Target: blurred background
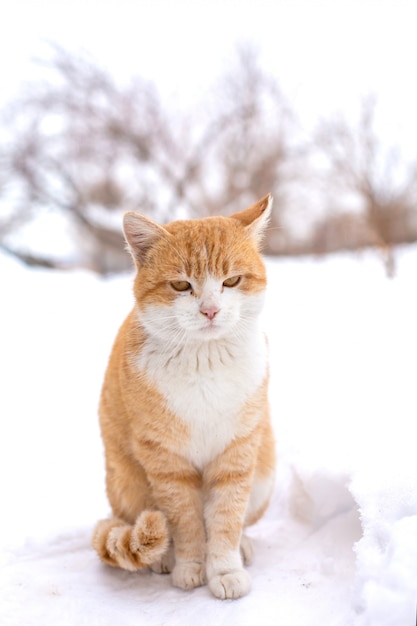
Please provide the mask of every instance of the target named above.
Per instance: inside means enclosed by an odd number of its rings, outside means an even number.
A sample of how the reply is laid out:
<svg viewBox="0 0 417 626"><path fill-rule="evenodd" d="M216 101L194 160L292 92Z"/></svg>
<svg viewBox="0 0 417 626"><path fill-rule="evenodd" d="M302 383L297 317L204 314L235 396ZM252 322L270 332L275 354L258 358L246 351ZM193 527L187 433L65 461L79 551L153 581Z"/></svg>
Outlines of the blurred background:
<svg viewBox="0 0 417 626"><path fill-rule="evenodd" d="M341 250L375 249L388 275L395 275L395 247L417 240L417 89L415 85L417 3L405 0L327 0L247 1L129 0L17 1L2 4L0 54L0 248L31 265L61 268L85 267L105 276L131 268L121 235L121 216L125 210L138 210L158 221L232 213L273 192L274 214L266 242L267 255L322 255Z"/></svg>

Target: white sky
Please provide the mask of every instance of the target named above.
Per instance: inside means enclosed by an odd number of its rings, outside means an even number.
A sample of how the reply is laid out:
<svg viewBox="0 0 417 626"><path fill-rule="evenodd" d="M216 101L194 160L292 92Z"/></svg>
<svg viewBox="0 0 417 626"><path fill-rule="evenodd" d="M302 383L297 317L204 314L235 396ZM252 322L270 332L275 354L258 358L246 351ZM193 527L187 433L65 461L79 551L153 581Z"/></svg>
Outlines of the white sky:
<svg viewBox="0 0 417 626"><path fill-rule="evenodd" d="M393 141L405 144L413 153L417 124L415 119L417 108L416 68L417 56L417 0L411 0L209 0L0 0L0 104L5 101L32 72L31 57L46 52L43 40L48 39L75 50L83 48L121 79L139 73L155 82L162 95L187 104L195 99L201 100L217 76L230 64L236 41L253 41L258 48L263 65L277 76L284 91L291 99L303 122L309 127L319 117L336 110L345 110L351 115L362 96L371 91L378 95L380 114L386 135Z"/></svg>

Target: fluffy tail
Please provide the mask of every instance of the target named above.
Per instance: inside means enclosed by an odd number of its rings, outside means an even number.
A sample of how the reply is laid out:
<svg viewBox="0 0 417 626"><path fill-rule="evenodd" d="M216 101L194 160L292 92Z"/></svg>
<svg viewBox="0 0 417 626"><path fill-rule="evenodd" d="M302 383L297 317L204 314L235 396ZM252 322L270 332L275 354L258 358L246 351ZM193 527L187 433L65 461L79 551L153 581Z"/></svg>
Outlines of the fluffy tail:
<svg viewBox="0 0 417 626"><path fill-rule="evenodd" d="M143 511L132 526L117 518L99 521L94 531L92 541L93 547L104 562L112 566L132 571L147 567L160 559L167 550L169 545L169 534L165 516L160 511Z"/></svg>

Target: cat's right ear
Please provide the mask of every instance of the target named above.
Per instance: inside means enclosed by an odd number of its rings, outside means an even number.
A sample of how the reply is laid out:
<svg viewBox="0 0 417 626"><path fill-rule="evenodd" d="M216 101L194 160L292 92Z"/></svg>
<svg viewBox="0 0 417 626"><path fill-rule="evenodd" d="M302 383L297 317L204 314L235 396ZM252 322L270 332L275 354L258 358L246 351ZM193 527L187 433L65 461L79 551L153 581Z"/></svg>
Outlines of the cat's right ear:
<svg viewBox="0 0 417 626"><path fill-rule="evenodd" d="M159 239L163 237L167 237L168 233L165 229L146 217L136 212L126 212L123 218L123 229L128 249L132 256L135 262L138 266L142 265L148 252Z"/></svg>

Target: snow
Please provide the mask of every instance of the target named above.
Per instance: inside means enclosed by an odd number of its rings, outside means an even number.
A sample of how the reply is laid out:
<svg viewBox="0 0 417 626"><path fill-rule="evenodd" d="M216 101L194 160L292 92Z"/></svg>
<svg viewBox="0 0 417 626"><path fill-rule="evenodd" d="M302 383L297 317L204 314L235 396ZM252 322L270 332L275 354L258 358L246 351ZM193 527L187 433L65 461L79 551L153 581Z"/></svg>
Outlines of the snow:
<svg viewBox="0 0 417 626"><path fill-rule="evenodd" d="M269 290L263 321L269 335L271 358L271 402L279 460L275 494L265 517L250 532L255 544L255 561L249 569L254 583L250 595L237 601L214 600L206 587L187 592L171 587L170 578L145 571L133 574L104 567L90 548L91 529L97 520L109 513L104 491L103 455L96 414L100 385L115 332L132 303L131 276L102 280L87 272L30 271L6 256L0 255L1 313L0 338L0 495L2 506L0 545L0 623L5 626L159 625L180 626L279 624L295 626L397 626L415 623L417 592L417 460L414 430L417 414L416 358L417 354L416 246L397 251L397 278L386 279L379 259L371 252L361 258L339 255L327 260L268 260Z"/></svg>

